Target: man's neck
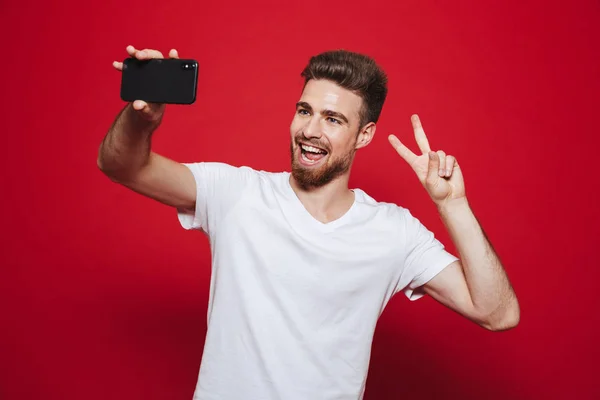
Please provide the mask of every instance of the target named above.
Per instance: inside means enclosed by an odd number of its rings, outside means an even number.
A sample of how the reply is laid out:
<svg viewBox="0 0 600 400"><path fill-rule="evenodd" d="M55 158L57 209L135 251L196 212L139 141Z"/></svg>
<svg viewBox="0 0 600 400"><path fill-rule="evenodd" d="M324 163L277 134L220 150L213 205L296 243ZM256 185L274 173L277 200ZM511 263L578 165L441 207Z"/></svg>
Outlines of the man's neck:
<svg viewBox="0 0 600 400"><path fill-rule="evenodd" d="M348 187L349 174L344 174L322 187L305 189L298 184L292 174L290 177L290 184L299 199L309 213L316 219L323 223L331 222L343 216L350 208L354 202L354 194Z"/></svg>

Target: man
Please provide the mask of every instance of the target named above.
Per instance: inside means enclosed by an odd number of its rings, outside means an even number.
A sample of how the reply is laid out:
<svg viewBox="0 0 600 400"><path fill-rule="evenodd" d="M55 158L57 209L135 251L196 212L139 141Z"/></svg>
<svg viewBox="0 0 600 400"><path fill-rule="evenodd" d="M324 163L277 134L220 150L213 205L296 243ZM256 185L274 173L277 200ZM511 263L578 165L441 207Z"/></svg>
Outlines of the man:
<svg viewBox="0 0 600 400"><path fill-rule="evenodd" d="M122 109L99 149L98 166L114 181L175 208L183 228L203 230L211 242L213 268L211 279L206 342L194 399L362 399L364 392L372 339L378 318L392 295L401 292L413 301L427 294L451 309L487 329L500 332L518 325L519 305L504 270L470 208L465 195L463 176L455 158L440 150L432 151L417 115L412 118L415 137L422 154L416 156L393 135L388 140L413 170L431 197L462 258L450 255L439 241L406 208L376 201L360 189L348 189L348 181L355 152L371 143L387 92L387 78L371 58L347 51L330 51L312 58L302 74L306 81L290 126L291 172L273 173L219 163L177 163L150 150L151 137L162 119L164 106L136 101ZM128 54L139 59L162 58L161 52L128 46ZM168 56L179 57L174 49Z"/></svg>

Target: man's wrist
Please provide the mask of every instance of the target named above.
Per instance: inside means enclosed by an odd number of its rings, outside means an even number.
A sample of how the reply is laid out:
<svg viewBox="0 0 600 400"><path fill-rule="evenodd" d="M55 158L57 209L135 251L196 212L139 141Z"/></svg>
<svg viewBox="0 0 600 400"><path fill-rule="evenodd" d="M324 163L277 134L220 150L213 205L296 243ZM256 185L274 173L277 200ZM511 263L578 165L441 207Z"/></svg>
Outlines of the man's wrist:
<svg viewBox="0 0 600 400"><path fill-rule="evenodd" d="M447 199L441 202L436 204L439 213L444 216L449 216L453 214L459 213L469 209L469 204L466 196L461 198L453 199Z"/></svg>

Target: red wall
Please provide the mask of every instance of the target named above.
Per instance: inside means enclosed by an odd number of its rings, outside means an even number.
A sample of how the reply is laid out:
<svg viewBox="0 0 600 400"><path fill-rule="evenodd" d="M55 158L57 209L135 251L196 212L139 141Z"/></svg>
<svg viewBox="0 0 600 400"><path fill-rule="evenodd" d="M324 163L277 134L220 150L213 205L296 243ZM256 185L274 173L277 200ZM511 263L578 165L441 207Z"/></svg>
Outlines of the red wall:
<svg viewBox="0 0 600 400"><path fill-rule="evenodd" d="M413 303L399 296L389 304L377 328L366 398L557 399L600 398L596 379L599 335L598 282L599 171L600 9L599 1L543 2L459 2L422 1L341 3L297 2L290 5L189 1L183 2L114 1L4 2L0 5L2 49L2 217L0 297L0 399L190 399L195 385L205 335L210 255L205 236L180 229L174 211L112 183L95 167L98 146L120 107L119 73L112 70L111 61L124 59L126 45L179 50L181 56L197 58L201 67L197 104L170 108L154 140L154 150L180 161L220 161L272 170L288 169L288 128L301 87L299 73L311 54L338 47L371 53L389 72L390 92L374 143L359 152L351 182L378 198L408 207L453 250L434 208L409 168L385 140L388 133L396 133L415 150L409 115L419 112L433 147L456 155L463 169L471 204L506 266L522 305L522 321L516 330L490 334L427 298Z"/></svg>

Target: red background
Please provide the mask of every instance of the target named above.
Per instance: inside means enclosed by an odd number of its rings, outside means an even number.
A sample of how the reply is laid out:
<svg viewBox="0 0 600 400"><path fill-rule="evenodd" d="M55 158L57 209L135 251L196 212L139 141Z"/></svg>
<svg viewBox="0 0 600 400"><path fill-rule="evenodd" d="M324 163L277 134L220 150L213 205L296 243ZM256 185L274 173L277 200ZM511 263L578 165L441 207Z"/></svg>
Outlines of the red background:
<svg viewBox="0 0 600 400"><path fill-rule="evenodd" d="M389 73L390 90L374 143L359 152L351 181L378 199L407 206L453 250L437 213L413 174L385 139L393 132L416 151L409 120L410 113L419 113L433 147L455 155L463 168L470 202L506 266L521 303L522 319L517 329L500 334L485 331L427 298L411 304L403 297L394 298L381 318L376 332L366 398L557 399L600 399L596 378L599 329L597 282L600 275L594 249L598 244L598 147L600 3L596 1L546 2L446 2L442 1L264 3L119 1L0 2L2 49L2 238L0 292L0 399L191 399L201 358L206 324L210 254L205 236L180 229L174 210L111 183L96 167L97 148L120 107L118 74L110 64L125 57L125 45L179 50L181 56L198 59L201 69L197 103L188 107L170 107L153 143L155 151L180 161L219 161L271 170L289 169L289 126L302 85L299 74L311 54L336 47L371 53Z"/></svg>

